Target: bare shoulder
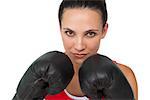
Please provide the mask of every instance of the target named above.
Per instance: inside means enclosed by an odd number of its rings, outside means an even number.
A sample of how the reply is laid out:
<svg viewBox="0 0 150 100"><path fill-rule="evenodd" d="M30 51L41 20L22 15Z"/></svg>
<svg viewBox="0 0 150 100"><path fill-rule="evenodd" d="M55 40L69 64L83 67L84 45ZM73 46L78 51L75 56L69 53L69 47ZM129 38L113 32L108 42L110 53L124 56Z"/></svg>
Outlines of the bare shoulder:
<svg viewBox="0 0 150 100"><path fill-rule="evenodd" d="M137 81L134 73L131 68L125 65L117 63L117 65L122 72L124 74L128 81L134 93L135 99L136 100L138 100L138 90Z"/></svg>

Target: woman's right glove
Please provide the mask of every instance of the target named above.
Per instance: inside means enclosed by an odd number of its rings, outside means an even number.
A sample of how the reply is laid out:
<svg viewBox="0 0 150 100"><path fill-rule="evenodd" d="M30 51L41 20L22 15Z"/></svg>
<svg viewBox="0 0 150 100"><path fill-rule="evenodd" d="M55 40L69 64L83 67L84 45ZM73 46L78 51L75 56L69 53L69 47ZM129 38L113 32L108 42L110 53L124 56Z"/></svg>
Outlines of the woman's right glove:
<svg viewBox="0 0 150 100"><path fill-rule="evenodd" d="M74 71L72 63L68 56L63 53L56 51L52 51L54 52L49 52L45 54L40 57L35 61L32 64L25 73L19 83L18 88L17 86L17 91L13 99L14 100L43 100L46 95L49 94L53 95L59 93L65 89L71 80L74 74Z"/></svg>

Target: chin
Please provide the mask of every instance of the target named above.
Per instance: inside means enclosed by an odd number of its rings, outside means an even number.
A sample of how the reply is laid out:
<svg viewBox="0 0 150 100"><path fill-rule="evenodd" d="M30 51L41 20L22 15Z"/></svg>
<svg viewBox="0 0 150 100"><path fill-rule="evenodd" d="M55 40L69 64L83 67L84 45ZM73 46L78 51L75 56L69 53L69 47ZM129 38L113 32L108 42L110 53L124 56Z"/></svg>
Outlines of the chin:
<svg viewBox="0 0 150 100"><path fill-rule="evenodd" d="M78 59L74 61L76 62L75 63L79 65L81 65L84 61L86 59Z"/></svg>

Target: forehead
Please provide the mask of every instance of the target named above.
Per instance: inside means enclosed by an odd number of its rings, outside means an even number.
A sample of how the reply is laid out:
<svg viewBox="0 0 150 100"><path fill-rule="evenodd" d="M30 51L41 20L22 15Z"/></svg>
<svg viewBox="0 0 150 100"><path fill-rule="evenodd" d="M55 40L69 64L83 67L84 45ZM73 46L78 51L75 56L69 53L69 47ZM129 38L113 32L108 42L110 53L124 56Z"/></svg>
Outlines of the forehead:
<svg viewBox="0 0 150 100"><path fill-rule="evenodd" d="M78 26L83 27L92 27L90 28L94 27L98 27L102 25L102 20L101 13L95 10L87 8L66 8L64 11L62 18L62 26L70 26L74 27L76 26L80 27Z"/></svg>

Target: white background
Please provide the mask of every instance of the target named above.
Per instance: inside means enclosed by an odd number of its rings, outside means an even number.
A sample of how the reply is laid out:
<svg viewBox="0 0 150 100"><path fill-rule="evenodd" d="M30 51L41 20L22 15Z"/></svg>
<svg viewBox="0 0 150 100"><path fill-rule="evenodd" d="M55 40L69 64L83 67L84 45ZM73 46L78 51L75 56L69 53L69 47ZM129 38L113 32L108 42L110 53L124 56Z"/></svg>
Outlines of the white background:
<svg viewBox="0 0 150 100"><path fill-rule="evenodd" d="M64 51L60 36L57 16L58 12L58 6L62 0L0 0L0 100L11 100L15 93L18 84L22 76L26 70L35 59L46 52L54 50ZM149 0L107 0L107 5L109 17L108 21L109 27L108 33L106 37L102 42L99 52L106 55L119 62L127 65L131 67L135 74L138 82L139 94L139 100L149 100L149 93L148 89L150 89L149 85L150 81L149 74L150 76L150 62L149 64L150 56L150 50L149 46L150 40L150 24L150 14L148 10L150 9Z"/></svg>

